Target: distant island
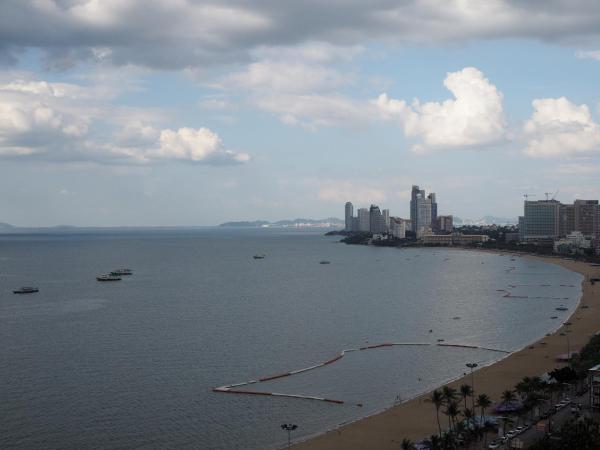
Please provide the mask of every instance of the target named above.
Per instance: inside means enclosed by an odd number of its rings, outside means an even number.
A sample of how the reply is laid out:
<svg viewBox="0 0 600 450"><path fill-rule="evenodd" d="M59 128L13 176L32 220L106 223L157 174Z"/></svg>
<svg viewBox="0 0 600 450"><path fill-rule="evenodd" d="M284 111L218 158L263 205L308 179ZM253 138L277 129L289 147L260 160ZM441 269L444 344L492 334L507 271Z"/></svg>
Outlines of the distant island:
<svg viewBox="0 0 600 450"><path fill-rule="evenodd" d="M283 220L272 222L262 220L250 221L231 221L220 224L219 227L229 227L262 228L333 228L344 227L344 221L338 218L330 217L331 218L319 219L311 219L299 218L292 220Z"/></svg>

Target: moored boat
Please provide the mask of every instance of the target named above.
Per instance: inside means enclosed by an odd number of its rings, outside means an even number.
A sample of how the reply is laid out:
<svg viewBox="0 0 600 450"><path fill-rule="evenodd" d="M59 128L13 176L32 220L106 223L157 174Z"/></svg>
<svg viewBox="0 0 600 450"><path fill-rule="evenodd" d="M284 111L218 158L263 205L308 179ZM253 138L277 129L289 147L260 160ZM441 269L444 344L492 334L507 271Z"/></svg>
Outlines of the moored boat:
<svg viewBox="0 0 600 450"><path fill-rule="evenodd" d="M14 294L26 294L39 292L39 289L36 287L21 287L21 288L14 290L13 291Z"/></svg>
<svg viewBox="0 0 600 450"><path fill-rule="evenodd" d="M264 254L257 254L252 257L255 259L264 259L266 255Z"/></svg>
<svg viewBox="0 0 600 450"><path fill-rule="evenodd" d="M330 264L330 261L326 260L323 260L318 263L320 264Z"/></svg>

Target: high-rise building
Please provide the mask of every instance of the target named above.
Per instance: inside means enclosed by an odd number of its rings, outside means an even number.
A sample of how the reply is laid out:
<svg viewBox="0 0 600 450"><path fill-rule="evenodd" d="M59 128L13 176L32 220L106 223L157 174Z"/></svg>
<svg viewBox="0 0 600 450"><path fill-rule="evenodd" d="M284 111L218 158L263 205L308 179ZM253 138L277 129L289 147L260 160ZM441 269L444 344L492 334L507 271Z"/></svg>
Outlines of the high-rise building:
<svg viewBox="0 0 600 450"><path fill-rule="evenodd" d="M555 239L559 237L560 231L560 203L555 200L541 200L537 201L524 201L523 240L538 240Z"/></svg>
<svg viewBox="0 0 600 450"><path fill-rule="evenodd" d="M365 232L369 232L370 230L370 217L369 210L365 208L361 208L357 210L358 218L358 229L357 231Z"/></svg>
<svg viewBox="0 0 600 450"><path fill-rule="evenodd" d="M390 217L390 224L389 233L393 236L400 239L404 239L406 230L405 226L405 222L403 219L395 217Z"/></svg>
<svg viewBox="0 0 600 450"><path fill-rule="evenodd" d="M384 232L389 232L390 228L390 220L389 209L386 209L382 210L382 213Z"/></svg>
<svg viewBox="0 0 600 450"><path fill-rule="evenodd" d="M572 232L575 231L575 209L574 205L565 204L561 204L559 214L560 214L559 233L560 236L563 237Z"/></svg>
<svg viewBox="0 0 600 450"><path fill-rule="evenodd" d="M369 211L370 217L370 233L384 233L384 224L383 217L380 210L378 206L372 204Z"/></svg>
<svg viewBox="0 0 600 450"><path fill-rule="evenodd" d="M348 231L352 231L353 208L353 205L350 201L345 204L345 230Z"/></svg>
<svg viewBox="0 0 600 450"><path fill-rule="evenodd" d="M432 221L433 203L435 203L435 213L437 217L437 206L435 194L430 192L429 196L425 196L425 191L420 189L418 185L413 185L411 193L410 210L412 227L410 229L418 235L432 228Z"/></svg>
<svg viewBox="0 0 600 450"><path fill-rule="evenodd" d="M446 233L451 233L453 230L453 216L451 215L440 215L439 217L438 215L436 222L436 226L435 228L440 231Z"/></svg>
<svg viewBox="0 0 600 450"><path fill-rule="evenodd" d="M574 231L580 231L585 237L594 238L597 230L598 214L598 200L575 200L573 205L574 211Z"/></svg>
<svg viewBox="0 0 600 450"><path fill-rule="evenodd" d="M427 198L430 200L431 204L431 228L435 228L435 227L437 223L437 209L436 194L434 193L430 193Z"/></svg>

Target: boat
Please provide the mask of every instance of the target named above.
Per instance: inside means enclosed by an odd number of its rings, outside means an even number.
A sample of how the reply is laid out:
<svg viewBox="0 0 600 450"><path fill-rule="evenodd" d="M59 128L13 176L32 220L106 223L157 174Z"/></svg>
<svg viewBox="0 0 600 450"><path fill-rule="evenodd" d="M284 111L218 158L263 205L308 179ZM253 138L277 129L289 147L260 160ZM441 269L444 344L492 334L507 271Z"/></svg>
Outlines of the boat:
<svg viewBox="0 0 600 450"><path fill-rule="evenodd" d="M266 255L264 254L257 254L252 257L255 259L264 259Z"/></svg>
<svg viewBox="0 0 600 450"><path fill-rule="evenodd" d="M324 260L323 260L318 263L320 264L330 264L330 261Z"/></svg>
<svg viewBox="0 0 600 450"><path fill-rule="evenodd" d="M122 277L110 274L105 274L96 277L97 281L103 281L101 282L108 281L120 281Z"/></svg>
<svg viewBox="0 0 600 450"><path fill-rule="evenodd" d="M39 289L36 287L21 287L21 288L14 290L13 291L14 294L24 294L35 293L39 292Z"/></svg>
<svg viewBox="0 0 600 450"><path fill-rule="evenodd" d="M567 307L561 306L556 308L554 308L558 311L567 311L568 309Z"/></svg>
<svg viewBox="0 0 600 450"><path fill-rule="evenodd" d="M133 274L133 272L131 269L125 268L121 268L110 272L110 275L117 276L128 276Z"/></svg>

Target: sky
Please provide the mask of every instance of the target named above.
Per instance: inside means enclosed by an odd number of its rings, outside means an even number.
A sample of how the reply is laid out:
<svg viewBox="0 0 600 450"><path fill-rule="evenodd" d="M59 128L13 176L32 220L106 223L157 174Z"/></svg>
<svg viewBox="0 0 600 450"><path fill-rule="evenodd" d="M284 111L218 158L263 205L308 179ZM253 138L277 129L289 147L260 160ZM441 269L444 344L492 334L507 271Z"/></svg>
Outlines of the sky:
<svg viewBox="0 0 600 450"><path fill-rule="evenodd" d="M400 217L408 217L410 190L413 183L437 194L439 213L474 219L487 215L515 218L522 213L523 193L540 200L548 195L564 202L600 198L600 3L596 1L418 0L342 0L287 2L276 0L3 0L0 4L0 221L20 226L78 225L83 226L205 226L231 220L343 217L344 202L352 201L357 209L374 203Z"/></svg>

